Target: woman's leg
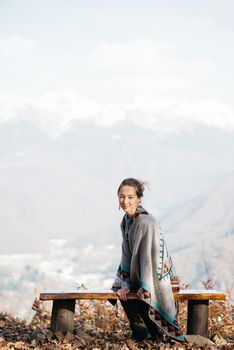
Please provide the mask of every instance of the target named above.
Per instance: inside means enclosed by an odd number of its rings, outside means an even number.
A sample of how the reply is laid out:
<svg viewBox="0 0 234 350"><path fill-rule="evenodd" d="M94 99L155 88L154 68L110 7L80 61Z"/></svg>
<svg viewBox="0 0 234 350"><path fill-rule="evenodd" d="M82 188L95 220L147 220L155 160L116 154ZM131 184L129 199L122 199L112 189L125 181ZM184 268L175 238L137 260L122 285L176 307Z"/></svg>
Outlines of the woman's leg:
<svg viewBox="0 0 234 350"><path fill-rule="evenodd" d="M126 301L121 301L121 303L126 314L128 318L132 332L132 337L136 340L142 340L150 337L150 334L145 324L142 320L141 315L141 305L140 305L142 302L138 300L130 300Z"/></svg>
<svg viewBox="0 0 234 350"><path fill-rule="evenodd" d="M150 318L149 315L149 304L145 303L144 301L140 301L139 304L139 313L145 324L151 335L153 339L157 339L158 337L163 335L163 333L157 326Z"/></svg>

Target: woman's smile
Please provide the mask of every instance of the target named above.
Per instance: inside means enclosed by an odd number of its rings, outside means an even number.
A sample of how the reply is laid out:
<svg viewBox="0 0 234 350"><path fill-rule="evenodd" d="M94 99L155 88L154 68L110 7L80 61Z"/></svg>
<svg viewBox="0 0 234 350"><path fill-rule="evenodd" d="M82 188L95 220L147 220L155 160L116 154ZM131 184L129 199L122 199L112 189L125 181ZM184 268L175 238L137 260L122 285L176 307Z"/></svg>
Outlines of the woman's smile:
<svg viewBox="0 0 234 350"><path fill-rule="evenodd" d="M119 192L119 204L122 209L130 216L133 216L136 211L136 210L140 203L140 199L137 195L135 188L131 186L123 185L125 186L122 186Z"/></svg>

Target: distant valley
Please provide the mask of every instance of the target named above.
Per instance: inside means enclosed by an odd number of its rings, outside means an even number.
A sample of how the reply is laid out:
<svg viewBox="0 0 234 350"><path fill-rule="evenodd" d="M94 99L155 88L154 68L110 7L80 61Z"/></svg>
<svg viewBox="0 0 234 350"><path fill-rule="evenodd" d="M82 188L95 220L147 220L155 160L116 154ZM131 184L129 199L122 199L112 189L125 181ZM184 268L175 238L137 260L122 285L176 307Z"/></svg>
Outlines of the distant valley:
<svg viewBox="0 0 234 350"><path fill-rule="evenodd" d="M28 266L35 272L33 286L40 285L46 277L46 271L42 265L35 262L37 256L50 266L48 274L55 283L59 273L51 270L53 255L50 241L63 240L66 244L66 256L57 258L56 268L64 273L64 266L70 266L72 272L68 273L72 280L79 275L74 266L79 263L79 269L83 269L83 253L86 248L95 246L101 260L97 257L92 247L88 254L89 258L85 262L87 273L92 274L102 272L98 279L112 279L119 258L121 241L119 225L122 215L118 208L116 192L118 185L123 178L132 176L148 181L151 189L146 191L143 205L157 216L163 229L178 272L183 282L198 287L202 287L202 280L211 276L216 282L216 287L224 289L232 289L233 281L232 269L234 261L232 249L234 230L234 164L233 160L234 148L234 132L229 132L199 124L191 129L172 134L140 127L131 122L117 123L109 127L103 127L87 122L74 121L69 129L54 139L42 129L26 121L12 121L0 124L0 203L1 243L0 248L1 266L5 266L4 261L9 261L0 280L5 281L11 275L18 257L19 261L25 261L18 273ZM1 293L9 292L12 284L3 282ZM103 264L106 260L110 261L107 265ZM101 252L107 255L101 258ZM77 260L70 257L77 255ZM73 252L69 258L69 250ZM55 248L55 254L60 254ZM113 250L106 250L108 246Z"/></svg>

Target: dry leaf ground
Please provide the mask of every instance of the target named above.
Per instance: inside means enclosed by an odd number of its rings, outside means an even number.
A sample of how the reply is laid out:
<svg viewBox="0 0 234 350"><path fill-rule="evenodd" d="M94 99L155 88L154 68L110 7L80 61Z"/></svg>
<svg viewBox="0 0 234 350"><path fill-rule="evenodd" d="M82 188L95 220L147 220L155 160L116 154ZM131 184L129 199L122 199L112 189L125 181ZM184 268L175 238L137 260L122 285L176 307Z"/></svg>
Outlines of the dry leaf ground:
<svg viewBox="0 0 234 350"><path fill-rule="evenodd" d="M48 309L49 304L35 300L32 307L35 312L35 315L29 324L22 320L15 318L8 314L0 314L0 349L32 349L36 350L41 349L51 350L64 349L71 350L75 349L88 350L121 350L160 349L164 350L169 349L175 349L179 350L188 349L199 349L198 346L190 344L166 343L149 341L139 342L134 342L130 337L130 331L128 323L120 305L116 316L116 310L112 305L107 302L101 301L78 301L76 307L75 328L75 332L64 337L61 333L54 334L49 330L50 322L50 312ZM226 340L226 345L210 345L203 348L208 349L234 349L234 326L233 322L234 306L222 301L210 302L209 323L209 339L218 334L219 339ZM186 325L186 302L180 304L179 320L185 332Z"/></svg>

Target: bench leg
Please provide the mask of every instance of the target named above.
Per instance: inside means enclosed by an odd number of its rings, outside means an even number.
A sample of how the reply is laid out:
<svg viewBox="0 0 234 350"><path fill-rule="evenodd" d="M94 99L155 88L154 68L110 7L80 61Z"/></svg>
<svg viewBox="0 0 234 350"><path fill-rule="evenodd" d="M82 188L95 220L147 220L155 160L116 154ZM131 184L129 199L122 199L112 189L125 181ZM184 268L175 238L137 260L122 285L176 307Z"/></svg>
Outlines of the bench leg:
<svg viewBox="0 0 234 350"><path fill-rule="evenodd" d="M208 337L208 310L209 300L188 300L188 308L187 329L187 334L200 335L206 337Z"/></svg>
<svg viewBox="0 0 234 350"><path fill-rule="evenodd" d="M72 333L73 332L74 324L75 302L75 300L54 300L53 303L51 321L51 329L54 333L59 331L65 335L68 331Z"/></svg>

